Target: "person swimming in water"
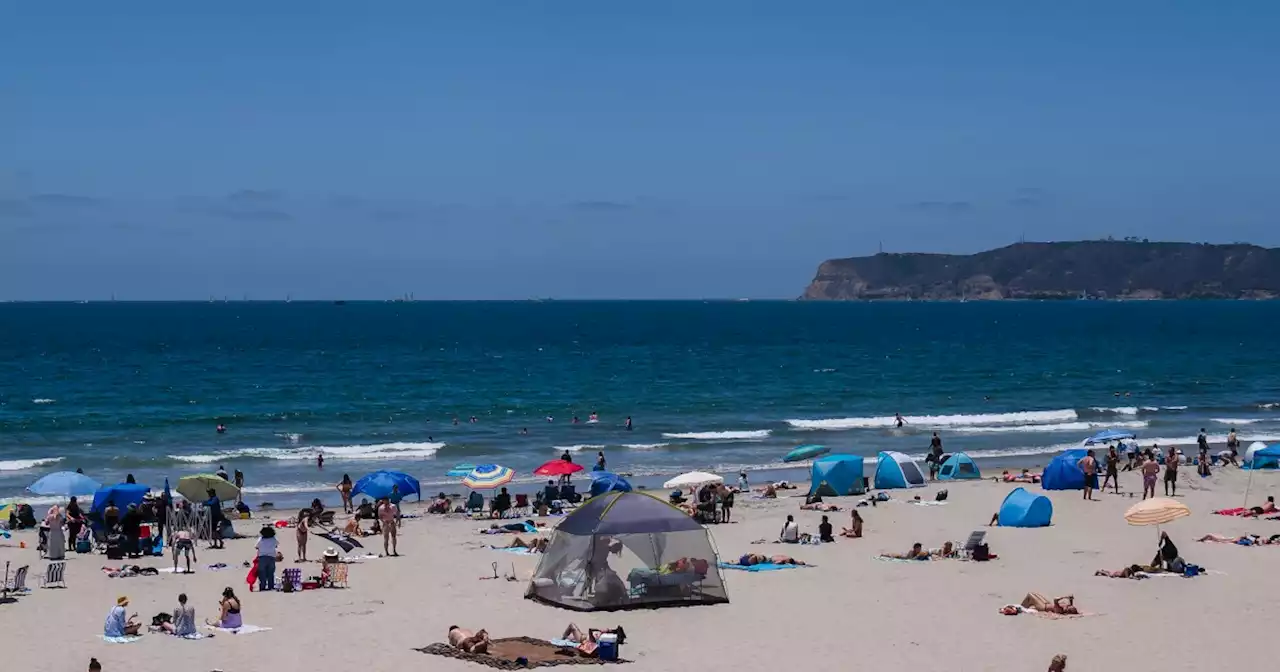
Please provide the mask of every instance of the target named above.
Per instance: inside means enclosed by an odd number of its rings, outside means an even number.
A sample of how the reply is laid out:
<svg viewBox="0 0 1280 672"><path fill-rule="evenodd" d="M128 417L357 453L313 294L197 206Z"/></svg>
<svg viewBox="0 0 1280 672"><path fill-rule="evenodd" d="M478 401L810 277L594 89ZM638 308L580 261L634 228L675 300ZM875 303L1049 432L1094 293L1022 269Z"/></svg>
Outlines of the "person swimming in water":
<svg viewBox="0 0 1280 672"><path fill-rule="evenodd" d="M593 410L590 414L588 422L593 423L598 422L598 416L597 412Z"/></svg>
<svg viewBox="0 0 1280 672"><path fill-rule="evenodd" d="M322 469L324 464L324 456L322 452L317 454L317 467Z"/></svg>
<svg viewBox="0 0 1280 672"><path fill-rule="evenodd" d="M522 435L528 435L528 429L526 428L521 428L520 433Z"/></svg>
<svg viewBox="0 0 1280 672"><path fill-rule="evenodd" d="M895 418L894 420L896 428L900 429L904 427L905 421L903 417L900 413L895 413Z"/></svg>
<svg viewBox="0 0 1280 672"><path fill-rule="evenodd" d="M224 424L219 423L216 427L216 431L217 433L222 434L226 432L226 428Z"/></svg>
<svg viewBox="0 0 1280 672"><path fill-rule="evenodd" d="M627 416L625 422L625 430L629 431L633 430L633 425L631 416Z"/></svg>
<svg viewBox="0 0 1280 672"><path fill-rule="evenodd" d="M580 422L579 417L575 415L572 418L571 424L579 424Z"/></svg>

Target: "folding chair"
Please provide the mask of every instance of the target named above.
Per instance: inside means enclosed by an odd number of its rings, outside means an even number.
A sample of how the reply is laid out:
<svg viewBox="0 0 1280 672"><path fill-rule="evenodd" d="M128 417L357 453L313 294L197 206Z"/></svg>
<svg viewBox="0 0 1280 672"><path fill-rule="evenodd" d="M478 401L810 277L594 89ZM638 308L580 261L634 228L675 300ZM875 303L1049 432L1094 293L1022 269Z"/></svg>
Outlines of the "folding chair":
<svg viewBox="0 0 1280 672"><path fill-rule="evenodd" d="M976 530L970 534L965 543L962 550L966 555L971 556L976 548L983 543L987 532L984 530Z"/></svg>
<svg viewBox="0 0 1280 672"><path fill-rule="evenodd" d="M526 516L530 514L532 510L527 494L516 494L513 509L513 515L520 516Z"/></svg>
<svg viewBox="0 0 1280 672"><path fill-rule="evenodd" d="M29 570L29 565L24 565L17 570L12 580L7 580L3 590L4 594L17 593L24 593L28 591L25 585L26 578Z"/></svg>
<svg viewBox="0 0 1280 672"><path fill-rule="evenodd" d="M331 563L330 570L329 587L338 588L338 587L345 588L349 587L348 582L348 565L345 563Z"/></svg>
<svg viewBox="0 0 1280 672"><path fill-rule="evenodd" d="M65 561L53 561L48 563L45 574L41 582L41 588L67 588L65 581Z"/></svg>
<svg viewBox="0 0 1280 672"><path fill-rule="evenodd" d="M293 591L302 591L302 572L301 568L284 568L282 574L282 582L290 584Z"/></svg>

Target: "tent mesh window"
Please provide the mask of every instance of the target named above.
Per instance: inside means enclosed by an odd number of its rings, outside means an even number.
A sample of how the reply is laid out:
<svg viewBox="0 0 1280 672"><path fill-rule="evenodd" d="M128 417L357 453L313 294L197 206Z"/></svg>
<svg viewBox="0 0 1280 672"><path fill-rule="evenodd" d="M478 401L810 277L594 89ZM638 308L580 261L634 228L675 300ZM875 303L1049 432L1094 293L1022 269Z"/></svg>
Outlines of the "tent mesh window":
<svg viewBox="0 0 1280 672"><path fill-rule="evenodd" d="M717 556L708 532L684 512L646 494L610 492L588 501L560 524L540 562L525 597L571 610L588 611L725 603L729 601L717 563Z"/></svg>

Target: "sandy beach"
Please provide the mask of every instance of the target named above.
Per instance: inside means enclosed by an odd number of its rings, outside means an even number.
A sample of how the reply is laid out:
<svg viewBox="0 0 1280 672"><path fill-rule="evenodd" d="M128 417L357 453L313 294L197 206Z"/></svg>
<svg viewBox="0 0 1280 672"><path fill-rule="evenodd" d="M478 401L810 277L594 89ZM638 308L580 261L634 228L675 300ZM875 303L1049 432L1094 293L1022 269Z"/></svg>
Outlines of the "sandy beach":
<svg viewBox="0 0 1280 672"><path fill-rule="evenodd" d="M35 533L18 532L0 544L0 563L31 566L30 592L0 606L0 631L8 669L26 672L84 670L91 656L113 671L337 669L484 669L472 663L426 655L413 649L445 640L449 625L487 629L493 637L558 637L568 622L595 627L624 626L629 637L621 652L635 670L707 668L759 671L806 667L944 669L1007 671L1044 670L1053 654L1066 653L1073 670L1195 670L1255 665L1280 611L1271 588L1280 548L1195 543L1204 534L1280 533L1280 522L1210 515L1212 509L1241 506L1247 473L1231 467L1203 480L1184 468L1178 497L1194 514L1165 526L1186 559L1213 571L1195 579L1163 577L1140 581L1094 577L1094 571L1148 562L1155 552L1156 529L1129 526L1121 516L1142 490L1136 473L1122 473L1122 494L1097 494L1098 502L1082 501L1080 491L1052 492L1053 526L1039 529L990 528L987 540L998 559L983 564L953 560L907 563L875 560L880 552L904 552L916 541L933 548L983 527L1013 486L985 480L931 485L925 489L892 491L893 502L862 508L866 537L817 546L751 545L751 540L775 538L786 514L795 514L804 532L815 533L822 513L800 511L798 496L766 501L739 497L733 522L709 528L723 558L749 552L788 553L817 567L754 574L727 570L728 605L588 614L558 610L522 598L538 558L489 550L496 537L478 535L481 522L433 515L405 521L398 558L371 559L350 566L350 588L266 594L248 592L241 563L253 555L253 538L229 541L225 550L200 550L196 574L109 579L101 570L106 556L67 554L67 589L40 589ZM270 631L189 641L152 633L129 645L102 642L102 622L118 596L126 595L144 623L155 613L173 611L178 593L187 592L200 620L215 615L218 595L228 585L242 598L244 621ZM1055 620L1030 615L1004 616L997 610L1033 591L1052 596L1072 594L1086 617ZM1256 505L1280 489L1275 472L1256 474L1249 502ZM943 506L917 506L905 501L916 494L929 501L943 487L951 494ZM838 531L856 498L842 498L840 512L829 514ZM279 535L290 568L295 546L292 530ZM312 537L309 554L318 558L328 542ZM260 520L236 522L239 532L253 534ZM136 565L165 567L168 558L145 558ZM496 562L499 575L515 573L517 580L491 580ZM209 563L227 563L225 571L206 570Z"/></svg>

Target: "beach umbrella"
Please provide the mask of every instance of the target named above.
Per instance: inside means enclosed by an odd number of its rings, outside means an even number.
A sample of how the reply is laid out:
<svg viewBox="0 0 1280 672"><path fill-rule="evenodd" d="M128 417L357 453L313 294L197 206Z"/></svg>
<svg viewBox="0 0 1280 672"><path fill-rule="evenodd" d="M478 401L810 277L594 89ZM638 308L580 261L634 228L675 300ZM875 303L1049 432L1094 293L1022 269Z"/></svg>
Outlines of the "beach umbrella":
<svg viewBox="0 0 1280 672"><path fill-rule="evenodd" d="M719 484L723 483L723 478L715 474L695 471L683 474L667 481L663 484L663 488L680 489L693 488L709 484Z"/></svg>
<svg viewBox="0 0 1280 672"><path fill-rule="evenodd" d="M1083 445L1091 445L1129 439L1136 439L1136 433L1128 430L1116 429L1104 429L1089 437L1084 440Z"/></svg>
<svg viewBox="0 0 1280 672"><path fill-rule="evenodd" d="M582 471L584 467L580 465L560 459L556 459L547 462L535 469L533 473L540 476L565 476Z"/></svg>
<svg viewBox="0 0 1280 672"><path fill-rule="evenodd" d="M513 469L495 464L487 464L478 466L462 479L462 485L472 489L492 489L506 484L513 480L515 473Z"/></svg>
<svg viewBox="0 0 1280 672"><path fill-rule="evenodd" d="M90 513L99 515L106 508L108 501L123 511L131 504L140 504L149 490L147 485L123 483L104 487L94 493Z"/></svg>
<svg viewBox="0 0 1280 672"><path fill-rule="evenodd" d="M806 460L823 455L831 451L830 449L822 445L806 444L797 447L786 454L783 458L783 462L794 462Z"/></svg>
<svg viewBox="0 0 1280 672"><path fill-rule="evenodd" d="M179 494L188 500L194 502L200 502L206 499L208 490L212 489L220 500L228 500L235 499L240 493L240 489L228 481L215 474L196 474L183 477L178 480L176 489Z"/></svg>
<svg viewBox="0 0 1280 672"><path fill-rule="evenodd" d="M470 464L456 464L446 474L447 477L460 478L465 476L475 469L476 465Z"/></svg>
<svg viewBox="0 0 1280 672"><path fill-rule="evenodd" d="M632 490L631 484L623 477L614 473L606 471L594 471L590 474L592 481L589 493L590 498L612 491L629 492Z"/></svg>
<svg viewBox="0 0 1280 672"><path fill-rule="evenodd" d="M1192 513L1187 506L1171 498L1155 497L1134 505L1127 510L1124 517L1130 525L1140 526L1163 525L1182 517L1188 516Z"/></svg>
<svg viewBox="0 0 1280 672"><path fill-rule="evenodd" d="M71 496L76 495L90 495L102 488L102 484L81 473L70 471L63 471L49 474L39 479L27 487L27 491L37 495Z"/></svg>
<svg viewBox="0 0 1280 672"><path fill-rule="evenodd" d="M1248 498L1251 488L1254 474L1262 465L1254 462L1257 458L1261 457L1263 463L1274 463L1280 460L1280 444L1275 444L1269 447L1260 441L1252 443L1246 452L1242 466L1250 471L1246 488L1243 507L1248 507Z"/></svg>
<svg viewBox="0 0 1280 672"><path fill-rule="evenodd" d="M369 474L358 480L353 487L352 496L363 494L378 499L390 497L393 487L398 488L399 495L420 494L419 481L401 472L381 470Z"/></svg>

